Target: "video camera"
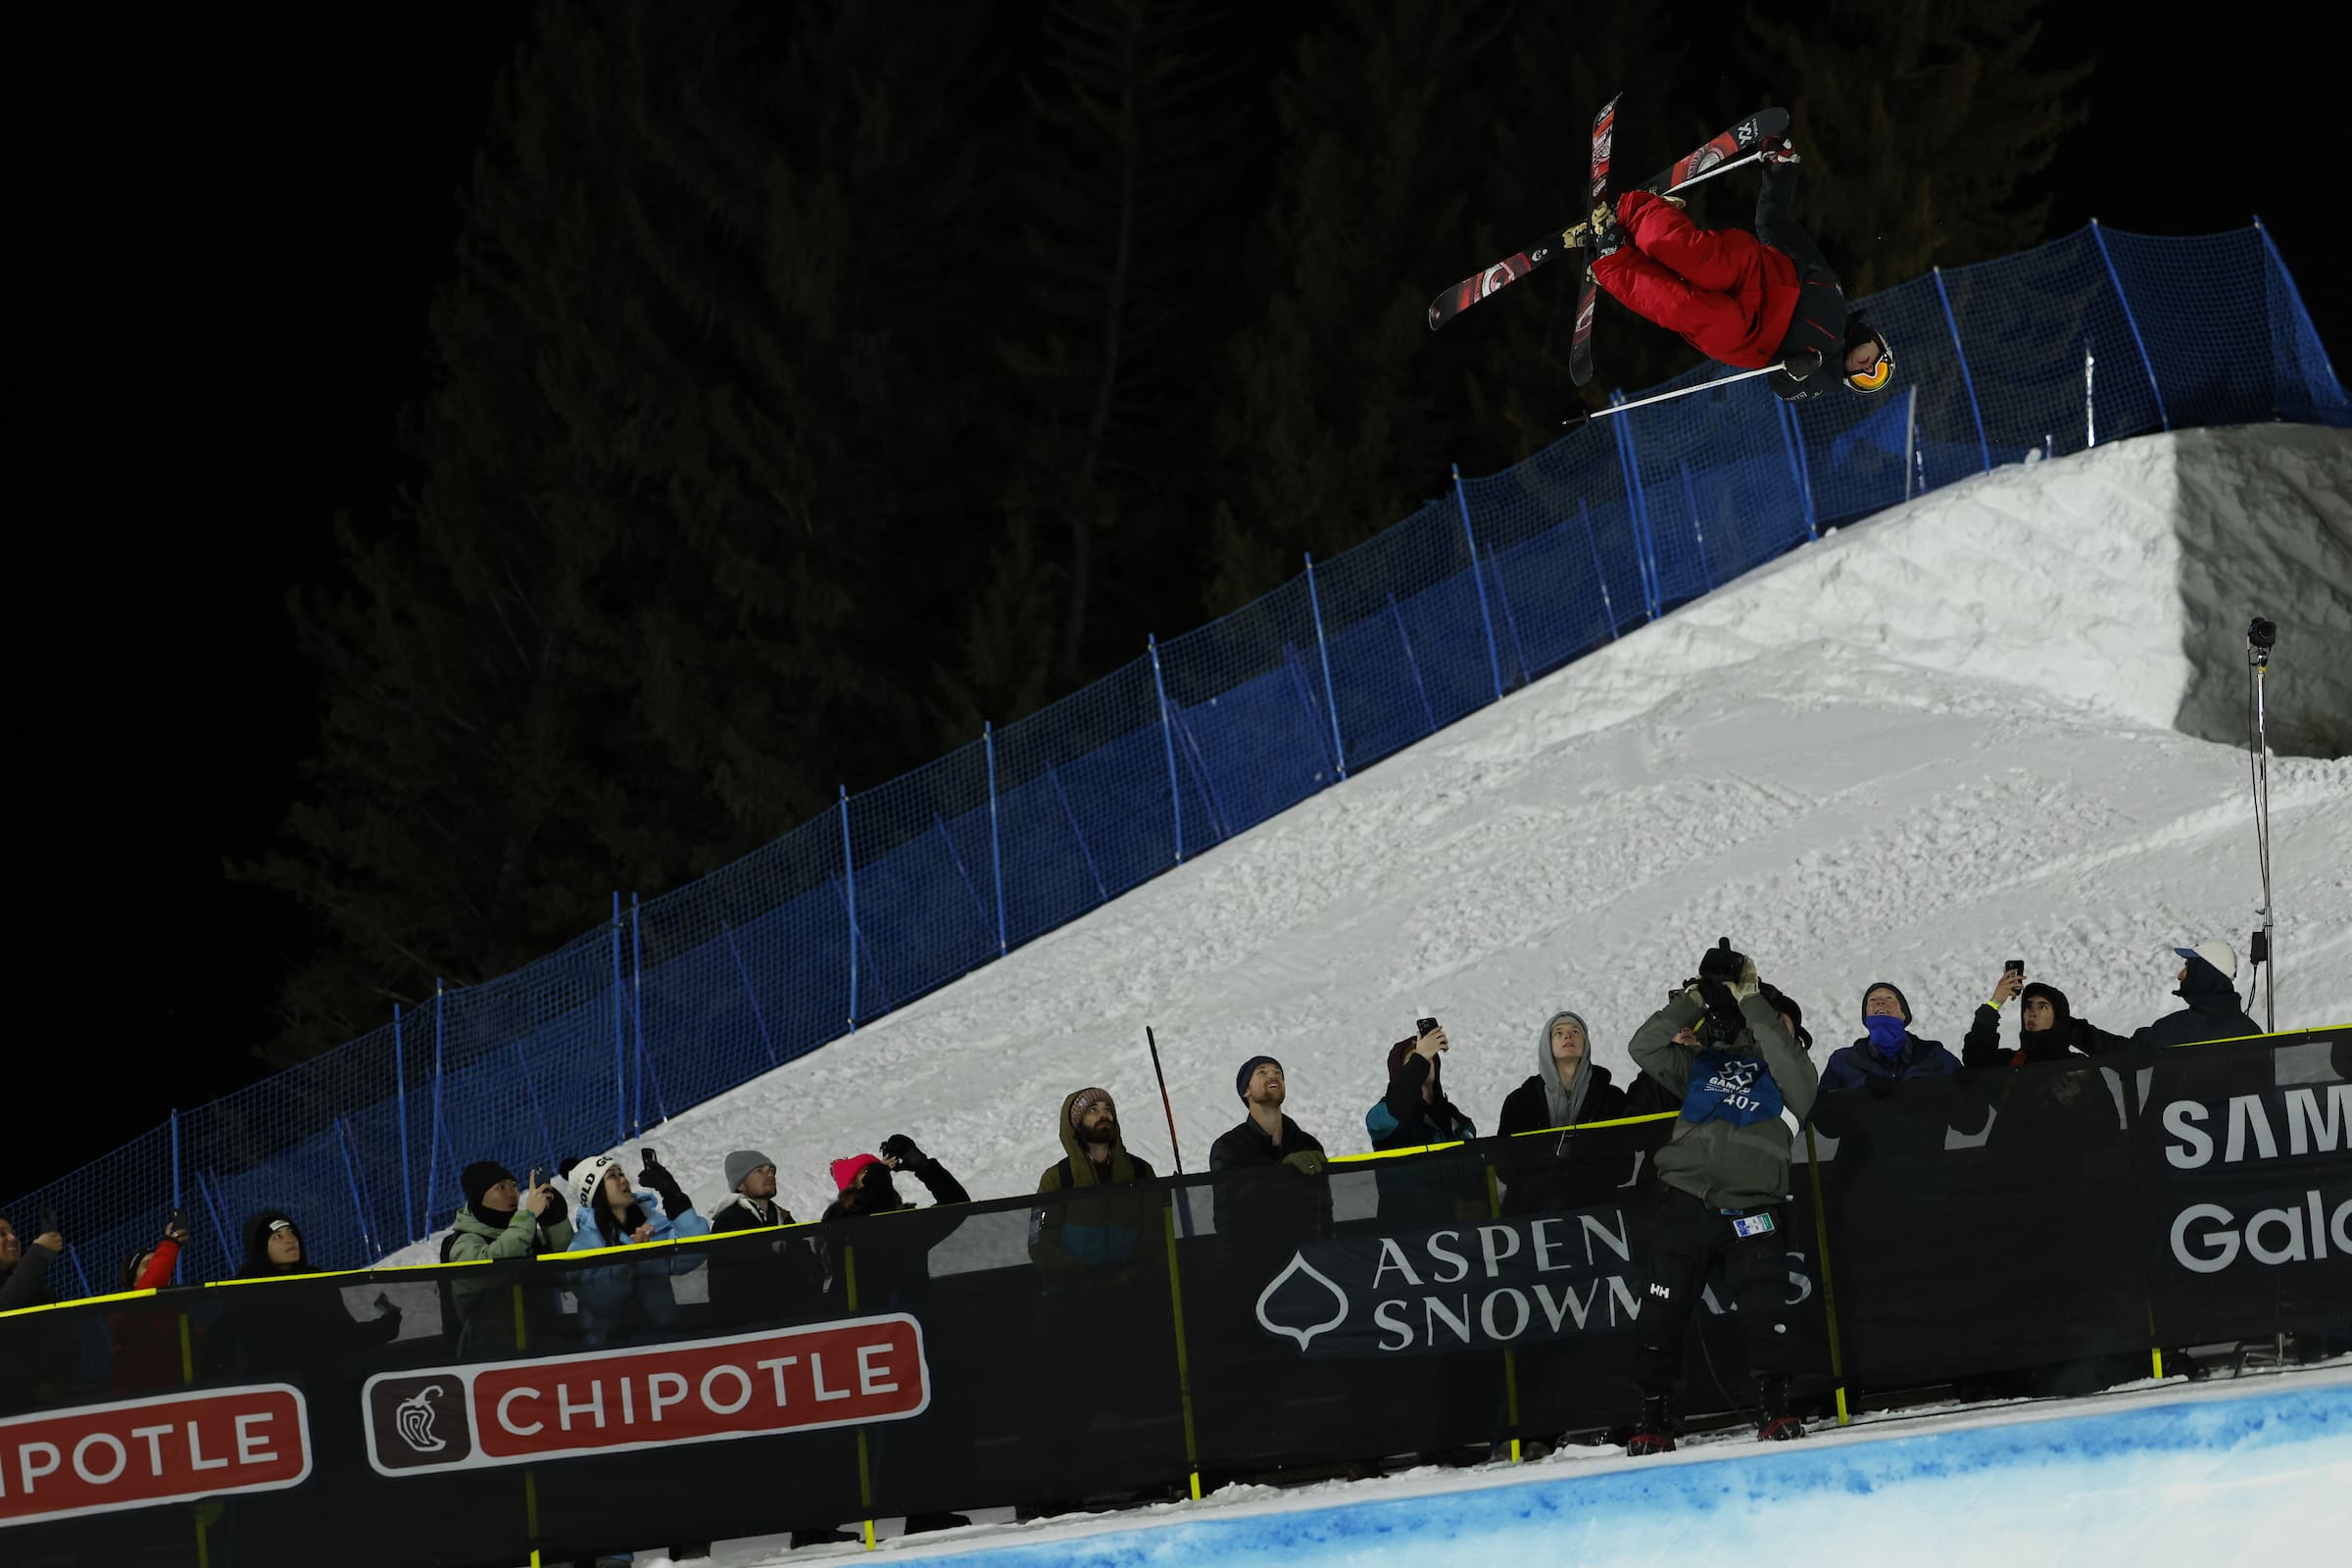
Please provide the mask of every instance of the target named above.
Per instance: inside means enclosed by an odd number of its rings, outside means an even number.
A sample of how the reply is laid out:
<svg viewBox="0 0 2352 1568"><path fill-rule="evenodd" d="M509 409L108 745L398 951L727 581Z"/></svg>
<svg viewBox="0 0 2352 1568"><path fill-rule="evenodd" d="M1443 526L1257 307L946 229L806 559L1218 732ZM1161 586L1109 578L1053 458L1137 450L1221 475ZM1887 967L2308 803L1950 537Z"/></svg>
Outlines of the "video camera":
<svg viewBox="0 0 2352 1568"><path fill-rule="evenodd" d="M1728 1048L1744 1029L1744 1021L1731 988L1747 966L1748 957L1733 949L1728 935L1702 956L1697 977L1686 982L1685 990L1696 989L1706 1013L1696 1032L1702 1042Z"/></svg>

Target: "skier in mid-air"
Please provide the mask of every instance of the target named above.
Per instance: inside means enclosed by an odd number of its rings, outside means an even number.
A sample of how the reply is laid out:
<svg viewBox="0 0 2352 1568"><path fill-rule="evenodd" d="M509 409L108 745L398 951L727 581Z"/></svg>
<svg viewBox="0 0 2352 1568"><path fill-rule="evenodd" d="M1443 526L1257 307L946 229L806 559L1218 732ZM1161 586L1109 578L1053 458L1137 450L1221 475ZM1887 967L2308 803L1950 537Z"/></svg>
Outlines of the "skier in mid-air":
<svg viewBox="0 0 2352 1568"><path fill-rule="evenodd" d="M1846 306L1837 275L1810 235L1791 220L1796 153L1786 139L1775 137L1760 148L1764 176L1752 233L1736 229L1701 231L1682 210L1682 200L1643 189L1626 191L1611 211L1605 204L1594 209L1591 228L1591 279L1639 316L1678 333L1697 351L1722 364L1748 369L1781 365L1767 382L1784 401L1806 399L1827 389L1820 368L1833 357L1847 387L1873 394L1890 383L1894 362L1885 338Z"/></svg>

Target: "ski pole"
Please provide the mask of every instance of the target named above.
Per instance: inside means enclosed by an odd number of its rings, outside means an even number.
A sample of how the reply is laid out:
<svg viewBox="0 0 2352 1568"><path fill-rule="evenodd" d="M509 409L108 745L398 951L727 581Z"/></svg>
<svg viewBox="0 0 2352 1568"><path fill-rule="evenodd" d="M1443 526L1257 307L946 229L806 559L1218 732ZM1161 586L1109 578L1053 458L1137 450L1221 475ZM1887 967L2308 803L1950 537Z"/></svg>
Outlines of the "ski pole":
<svg viewBox="0 0 2352 1568"><path fill-rule="evenodd" d="M1760 161L1762 154L1758 151L1718 165L1670 188L1678 192L1738 168Z"/></svg>
<svg viewBox="0 0 2352 1568"><path fill-rule="evenodd" d="M1152 1029L1148 1025L1146 1030L1148 1043L1169 1128L1177 1175L1185 1174L1171 1104L1156 1048L1156 1044Z"/></svg>
<svg viewBox="0 0 2352 1568"><path fill-rule="evenodd" d="M1678 398L1783 370L1785 366L1777 364L1737 372L1683 388L1653 395L1598 410L1580 410L1561 421L1564 427L1581 427L1592 419L1628 411L1635 408Z"/></svg>

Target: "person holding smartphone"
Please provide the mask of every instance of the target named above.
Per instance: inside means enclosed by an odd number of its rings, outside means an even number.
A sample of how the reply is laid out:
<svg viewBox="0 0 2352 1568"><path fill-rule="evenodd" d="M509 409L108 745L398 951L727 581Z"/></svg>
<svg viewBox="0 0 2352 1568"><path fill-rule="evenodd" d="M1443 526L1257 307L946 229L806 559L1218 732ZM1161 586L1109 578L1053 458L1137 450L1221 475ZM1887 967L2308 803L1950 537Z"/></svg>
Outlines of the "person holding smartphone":
<svg viewBox="0 0 2352 1568"><path fill-rule="evenodd" d="M575 1234L564 1200L534 1167L525 1185L497 1160L479 1160L466 1167L459 1178L464 1202L441 1249L443 1262L522 1260L566 1250ZM513 1293L519 1281L511 1273L477 1269L445 1276L446 1314L453 1324L458 1354L464 1357L494 1355L520 1349ZM525 1286L522 1335L535 1342L554 1329L561 1315L556 1294L541 1279Z"/></svg>
<svg viewBox="0 0 2352 1568"><path fill-rule="evenodd" d="M1396 1042L1387 1053L1388 1078L1383 1096L1365 1113L1365 1128L1375 1151L1400 1150L1468 1140L1479 1136L1474 1121L1447 1098L1443 1085L1442 1059L1451 1047L1447 1032L1436 1017L1421 1017L1412 1038ZM1384 1162L1375 1174L1379 1192L1379 1216L1384 1226L1440 1225L1463 1217L1484 1217L1483 1181L1468 1184L1461 1173L1434 1165L1400 1167Z"/></svg>

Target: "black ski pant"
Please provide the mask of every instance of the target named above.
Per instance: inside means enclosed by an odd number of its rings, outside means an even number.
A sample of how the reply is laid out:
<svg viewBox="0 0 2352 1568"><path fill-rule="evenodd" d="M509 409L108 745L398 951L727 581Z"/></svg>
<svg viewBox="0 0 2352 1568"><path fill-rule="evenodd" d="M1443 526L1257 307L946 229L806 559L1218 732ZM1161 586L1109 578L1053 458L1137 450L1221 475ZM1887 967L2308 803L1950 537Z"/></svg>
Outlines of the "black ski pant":
<svg viewBox="0 0 2352 1568"><path fill-rule="evenodd" d="M1741 1238L1733 1231L1733 1218L1682 1191L1669 1188L1653 1220L1651 1281L1642 1297L1636 1325L1635 1377L1645 1396L1669 1394L1682 1379L1687 1327L1701 1298L1711 1269L1719 1262L1745 1335L1751 1373L1784 1375L1796 1369L1799 1359L1788 1323L1787 1239L1783 1231L1788 1205L1772 1207L1775 1229L1758 1236Z"/></svg>

